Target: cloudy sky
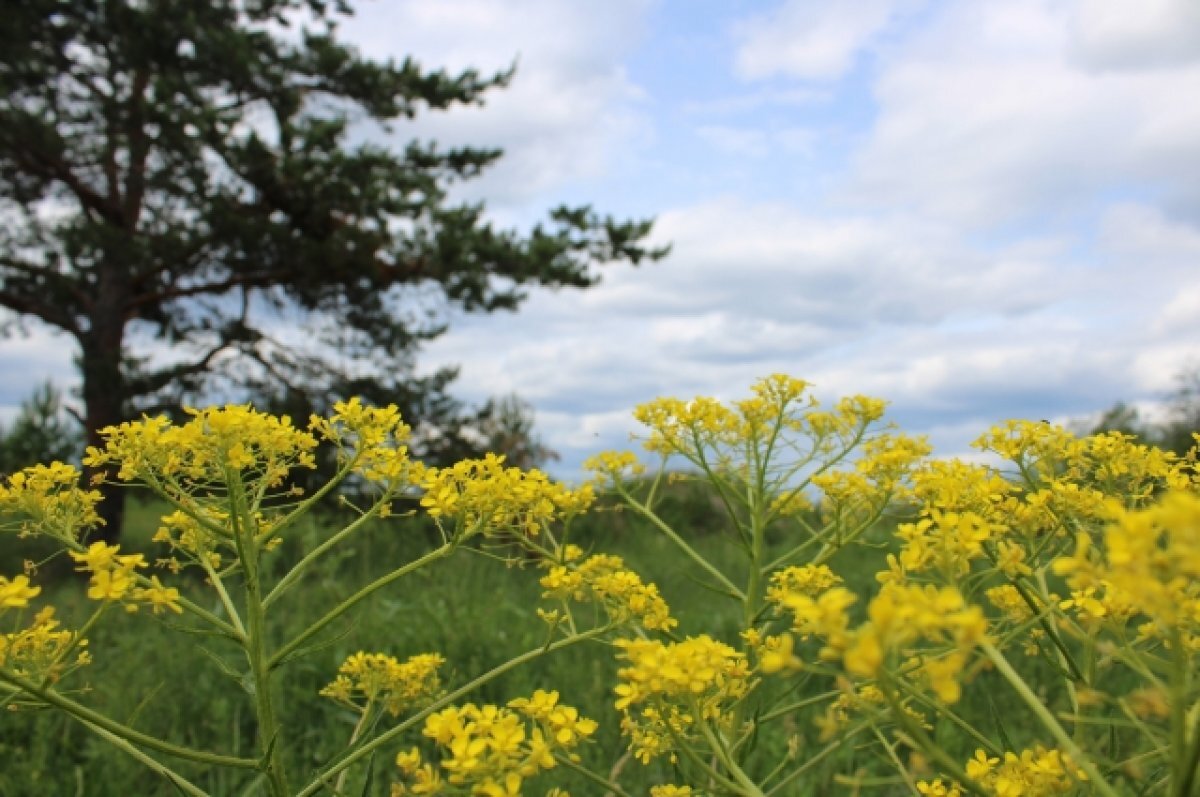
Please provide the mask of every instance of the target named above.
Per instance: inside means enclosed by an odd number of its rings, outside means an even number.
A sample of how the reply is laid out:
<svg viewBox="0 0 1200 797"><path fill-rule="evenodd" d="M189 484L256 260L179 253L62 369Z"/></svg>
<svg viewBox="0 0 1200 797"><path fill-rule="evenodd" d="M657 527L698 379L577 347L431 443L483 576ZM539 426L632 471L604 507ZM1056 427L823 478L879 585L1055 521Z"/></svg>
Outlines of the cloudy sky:
<svg viewBox="0 0 1200 797"><path fill-rule="evenodd" d="M587 203L619 217L656 217L655 239L673 244L671 256L655 265L607 268L602 286L585 292L535 292L518 314L454 318L453 331L427 348L423 364L462 364L458 393L471 401L515 391L535 406L543 437L564 456L555 470L568 478L595 449L627 445L632 405L658 395L739 397L756 377L780 370L809 380L823 398L861 391L891 400L893 417L910 431L928 433L940 454L959 454L986 425L1009 416L1064 419L1088 415L1122 399L1152 403L1169 393L1180 370L1200 364L1200 8L1196 0L788 0L382 0L360 3L342 32L373 57L414 55L425 67L500 69L517 62L516 80L481 107L418 120L396 136L504 147L507 156L487 176L463 188L463 198L485 199L498 222L524 227L558 203ZM34 374L70 378L69 350L49 357L44 337L0 341L0 360ZM10 386L1 397L10 406L22 397Z"/></svg>

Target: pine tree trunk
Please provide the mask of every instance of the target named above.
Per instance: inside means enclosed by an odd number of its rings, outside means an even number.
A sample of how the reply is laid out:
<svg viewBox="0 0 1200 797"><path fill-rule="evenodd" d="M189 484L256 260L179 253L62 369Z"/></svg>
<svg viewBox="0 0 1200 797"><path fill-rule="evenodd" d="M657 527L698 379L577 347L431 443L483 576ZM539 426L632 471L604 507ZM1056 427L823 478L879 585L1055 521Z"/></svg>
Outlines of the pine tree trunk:
<svg viewBox="0 0 1200 797"><path fill-rule="evenodd" d="M119 312L113 313L111 309L120 305L101 297L94 312L89 333L81 343L82 394L84 405L86 445L101 448L104 444L99 430L125 422L126 387L121 367L124 324ZM102 484L99 488L104 498L97 511L105 524L92 532L90 541L103 540L111 544L119 541L124 515L126 490L109 484ZM115 468L100 469L84 467L83 476L86 483L90 485L97 476L103 476L106 482L115 481Z"/></svg>

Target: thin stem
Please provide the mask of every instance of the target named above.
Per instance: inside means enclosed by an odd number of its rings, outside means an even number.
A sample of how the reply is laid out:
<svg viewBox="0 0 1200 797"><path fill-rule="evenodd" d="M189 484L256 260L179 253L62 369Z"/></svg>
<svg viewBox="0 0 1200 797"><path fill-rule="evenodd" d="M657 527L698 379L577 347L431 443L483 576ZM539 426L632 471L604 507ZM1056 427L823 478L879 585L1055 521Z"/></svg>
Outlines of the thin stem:
<svg viewBox="0 0 1200 797"><path fill-rule="evenodd" d="M1074 763L1086 773L1089 779L1089 787L1109 797L1117 797L1115 790L1106 782L1089 757L1084 754L1057 721L1053 715L1037 697L1000 651L989 642L983 642L981 648L1003 676L1056 740L1071 757Z"/></svg>
<svg viewBox="0 0 1200 797"><path fill-rule="evenodd" d="M276 652L269 660L269 668L273 669L279 666L287 657L301 646L309 639L354 606L378 590L406 575L452 552L455 548L455 543L446 543L415 560L367 585L341 603L307 628Z"/></svg>
<svg viewBox="0 0 1200 797"><path fill-rule="evenodd" d="M807 759L805 763L790 772L766 793L765 797L773 797L792 782L820 763L829 756L844 749L848 740L870 726L869 722L864 721L845 733L840 738L833 741L820 751Z"/></svg>
<svg viewBox="0 0 1200 797"><path fill-rule="evenodd" d="M832 690L827 692L786 705L765 713L758 718L758 723L767 722L782 716L793 712L825 701L831 698L834 698L842 694L842 690Z"/></svg>
<svg viewBox="0 0 1200 797"><path fill-rule="evenodd" d="M1169 642L1171 650L1170 697L1170 740L1173 793L1179 797L1188 797L1190 791L1184 789L1185 784L1190 782L1192 775L1185 770L1187 754L1187 735L1188 654L1184 648L1182 635L1177 628L1172 630Z"/></svg>
<svg viewBox="0 0 1200 797"><path fill-rule="evenodd" d="M218 595L222 605L230 619L230 622L244 644L246 640L246 630L242 620L227 591L220 576L202 554L199 559L201 565Z"/></svg>
<svg viewBox="0 0 1200 797"><path fill-rule="evenodd" d="M379 501L354 521L328 539L305 556L291 568L287 574L281 579L263 600L263 607L267 608L286 592L300 576L310 566L325 553L355 532L376 515L381 507L392 498L391 493L386 493Z"/></svg>
<svg viewBox="0 0 1200 797"><path fill-rule="evenodd" d="M764 797L763 792L759 787L733 759L724 745L706 721L700 717L700 713L696 711L698 719L697 724L713 752L725 767L746 797Z"/></svg>
<svg viewBox="0 0 1200 797"><path fill-rule="evenodd" d="M911 774L897 755L895 750L895 746L891 744L877 727L872 725L872 730L874 734L887 754L893 765L899 772L902 778L913 794L919 793Z"/></svg>
<svg viewBox="0 0 1200 797"><path fill-rule="evenodd" d="M355 455L324 484L311 495L299 503L285 516L259 537L258 542L263 543L270 538L279 536L282 532L306 514L314 506L338 486L351 471L361 458L361 451L356 451Z"/></svg>
<svg viewBox="0 0 1200 797"><path fill-rule="evenodd" d="M0 667L0 678L27 693L61 710L81 722L87 722L134 743L174 757L211 765L255 770L259 769L260 761L205 752L170 744L121 724L48 688L44 689L34 682L15 673L4 667Z"/></svg>
<svg viewBox="0 0 1200 797"><path fill-rule="evenodd" d="M613 793L621 797L632 797L628 793L615 783L604 777L571 760L569 757L561 754L555 754L555 758L557 762L578 773L607 790L609 793Z"/></svg>
<svg viewBox="0 0 1200 797"><path fill-rule="evenodd" d="M182 608L213 626L229 637L240 642L243 635L237 628L208 611L200 607L185 597L180 597L178 602ZM150 578L134 572L134 577L140 587L148 587L152 585ZM71 550L81 553L86 550L85 546L73 540L66 540L65 544Z"/></svg>
<svg viewBox="0 0 1200 797"><path fill-rule="evenodd" d="M270 792L275 797L285 797L289 794L279 743L281 728L276 716L273 702L270 665L267 651L268 637L265 609L262 603L262 591L259 555L261 550L255 540L254 529L246 512L245 498L239 472L230 469L226 474L226 483L229 487L230 517L235 543L244 572L245 611L247 632L244 646L250 669L258 730Z"/></svg>
<svg viewBox="0 0 1200 797"><path fill-rule="evenodd" d="M888 683L881 679L878 685L889 706L891 717L913 744L914 747L919 746L923 752L940 765L944 771L964 785L979 793L983 793L976 783L966 773L963 767L930 738L923 728L905 711Z"/></svg>
<svg viewBox="0 0 1200 797"><path fill-rule="evenodd" d="M547 646L529 650L492 669L460 688L449 693L398 725L374 738L316 775L311 783L293 797L310 797L326 786L330 779L365 756L386 745L432 714L507 672L534 660L547 653L593 639L610 630L609 625L588 631L576 636L564 639Z"/></svg>
<svg viewBox="0 0 1200 797"><path fill-rule="evenodd" d="M667 524L646 506L638 502L628 493L621 493L628 504L653 524L690 558L697 565L715 578L728 592L732 597L736 597L740 601L745 601L746 595L739 589L718 569L697 552L685 541Z"/></svg>
<svg viewBox="0 0 1200 797"><path fill-rule="evenodd" d="M347 746L352 747L358 740L367 725L367 721L373 707L373 701L369 700L353 730ZM338 776L334 790L335 794L340 794L344 787L345 781L349 774L350 768L345 768Z"/></svg>
<svg viewBox="0 0 1200 797"><path fill-rule="evenodd" d="M70 645L62 650L58 654L46 669L49 673L59 664L64 661L76 650L85 639L87 634L98 621L110 604L106 601L100 604L88 619L74 634L74 638ZM51 685L51 674L42 681L41 687L46 688Z"/></svg>
<svg viewBox="0 0 1200 797"><path fill-rule="evenodd" d="M110 744L124 752L167 780L179 790L193 797L210 797L210 795L165 765L140 750L121 737L89 721L77 718L80 723L104 739Z"/></svg>

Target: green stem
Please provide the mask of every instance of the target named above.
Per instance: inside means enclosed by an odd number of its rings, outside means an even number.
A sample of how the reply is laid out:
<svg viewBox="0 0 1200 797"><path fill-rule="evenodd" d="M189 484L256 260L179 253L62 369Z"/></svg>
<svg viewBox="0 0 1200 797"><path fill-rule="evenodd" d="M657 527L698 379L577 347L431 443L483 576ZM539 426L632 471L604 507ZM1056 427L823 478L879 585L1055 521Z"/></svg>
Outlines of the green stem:
<svg viewBox="0 0 1200 797"><path fill-rule="evenodd" d="M1056 740L1071 757L1074 763L1086 773L1089 779L1089 787L1108 797L1117 797L1116 791L1106 782L1089 757L1085 755L1061 726L1050 711L1037 697L1000 651L987 641L980 645L984 653Z"/></svg>
<svg viewBox="0 0 1200 797"><path fill-rule="evenodd" d="M1190 791L1183 788L1191 782L1192 773L1187 772L1187 732L1188 656L1183 644L1182 635L1176 627L1170 635L1171 660L1170 687L1170 740L1173 793L1179 797L1189 797Z"/></svg>
<svg viewBox="0 0 1200 797"><path fill-rule="evenodd" d="M359 760L386 745L432 714L507 672L536 659L547 653L593 639L609 631L609 626L589 630L577 636L560 640L550 645L529 650L492 669L460 688L449 693L398 725L381 734L350 753L315 776L312 782L293 797L310 797L323 788L333 777Z"/></svg>
<svg viewBox="0 0 1200 797"><path fill-rule="evenodd" d="M1090 683L1070 653L1054 625L1046 615L1044 610L1016 578L1009 581L1015 588L1034 616L1038 618L1038 622L1043 631L1052 641L1057 649L1061 664L1065 665L1070 671L1074 679L1086 685ZM1037 581L1042 597L1046 598L1044 603L1045 607L1053 604L1048 598L1049 594L1044 571L1039 570ZM1078 714L1077 700L1074 686L1072 683L1069 687L1072 696L1072 700Z"/></svg>
<svg viewBox="0 0 1200 797"><path fill-rule="evenodd" d="M815 705L830 699L835 698L842 694L842 690L833 690L786 705L765 713L758 718L759 723L767 722L795 711Z"/></svg>
<svg viewBox="0 0 1200 797"><path fill-rule="evenodd" d="M102 616L109 604L106 600L100 604L85 623L75 632L73 642L60 652L46 669L49 674L57 665L64 661L76 650L85 639L86 635ZM42 681L41 687L46 688L51 685L51 674Z"/></svg>
<svg viewBox="0 0 1200 797"><path fill-rule="evenodd" d="M697 724L713 752L722 763L742 792L747 797L764 797L763 792L759 787L733 759L724 745L707 722L701 716L699 711L694 711L697 718Z"/></svg>
<svg viewBox="0 0 1200 797"><path fill-rule="evenodd" d="M255 770L259 768L260 761L204 752L174 745L145 734L114 721L97 712L61 695L52 689L43 689L36 683L0 666L0 678L42 701L59 709L81 722L90 723L128 741L174 757L211 765Z"/></svg>
<svg viewBox="0 0 1200 797"><path fill-rule="evenodd" d="M184 609L208 623L229 637L240 642L243 635L237 628L208 611L200 607L185 597L181 597L178 602ZM66 544L69 549L79 553L86 551L86 547L74 540L67 540ZM134 577L140 587L148 587L152 585L151 579L134 572Z"/></svg>
<svg viewBox="0 0 1200 797"><path fill-rule="evenodd" d="M863 722L845 733L840 738L833 741L820 751L807 759L805 763L790 772L766 793L765 797L773 797L781 792L783 788L819 764L826 758L846 748L847 741L868 727L871 723Z"/></svg>
<svg viewBox="0 0 1200 797"><path fill-rule="evenodd" d="M357 742L363 731L367 726L367 721L373 707L373 701L368 701L361 715L352 732L347 746L352 747ZM335 784L334 790L335 794L340 794L344 787L345 781L349 774L350 768L346 768L339 774Z"/></svg>
<svg viewBox="0 0 1200 797"><path fill-rule="evenodd" d="M578 773L607 790L607 792L618 795L618 797L632 797L628 793L615 783L573 761L567 756L560 754L555 754L556 761L568 768Z"/></svg>
<svg viewBox="0 0 1200 797"><path fill-rule="evenodd" d="M242 643L246 643L246 630L242 620L227 591L220 576L202 554L199 559L201 565L218 595L222 605L230 619L230 623L239 636Z"/></svg>
<svg viewBox="0 0 1200 797"><path fill-rule="evenodd" d="M277 651L270 659L268 665L270 669L277 668L287 657L301 646L309 639L354 606L381 588L430 563L451 553L455 548L455 543L446 543L417 559L361 588L358 592L343 601Z"/></svg>
<svg viewBox="0 0 1200 797"><path fill-rule="evenodd" d="M389 493L385 493L383 497L365 513L341 530L332 536L297 562L263 600L263 607L267 608L286 592L300 576L310 566L325 553L362 527L368 521L374 517L382 506L393 497Z"/></svg>
<svg viewBox="0 0 1200 797"><path fill-rule="evenodd" d="M260 548L255 539L254 529L245 513L246 508L240 476L236 471L228 471L225 478L230 491L230 520L244 575L246 641L243 647L249 663L258 729L270 793L275 797L287 797L288 790L279 743L281 728L275 713L272 692L270 659L267 653L268 635L265 610L262 601L261 571L259 558Z"/></svg>
<svg viewBox="0 0 1200 797"><path fill-rule="evenodd" d="M1197 770L1200 766L1200 713L1198 713L1193 724L1190 747L1184 757L1183 775L1181 781L1179 793L1183 795L1193 794L1193 787L1197 774Z"/></svg>
<svg viewBox="0 0 1200 797"><path fill-rule="evenodd" d="M883 748L895 769L899 772L901 777L909 788L910 792L914 794L918 794L917 788L911 774L900 759L895 750L895 746L889 742L877 726L872 725L872 731Z"/></svg>
<svg viewBox="0 0 1200 797"><path fill-rule="evenodd" d="M899 686L907 695L928 709L950 720L983 747L992 755L1001 755L1004 751L988 738L959 716L945 705L939 704L916 689L912 689L908 685L901 682Z"/></svg>
<svg viewBox="0 0 1200 797"><path fill-rule="evenodd" d="M76 718L80 723L104 739L110 744L124 752L170 782L178 790L194 797L210 797L210 795L168 767L135 747L126 740L115 734L86 720Z"/></svg>
<svg viewBox="0 0 1200 797"><path fill-rule="evenodd" d="M731 596L735 597L740 601L745 601L746 595L739 589L718 569L697 552L685 541L667 524L650 509L637 501L627 493L623 493L626 503L652 523L695 563L702 569L714 577L728 592Z"/></svg>
<svg viewBox="0 0 1200 797"><path fill-rule="evenodd" d="M878 685L886 700L890 709L891 718L914 745L919 747L948 774L965 786L978 793L985 793L966 773L963 767L937 744L914 719L905 712L904 708L899 702L889 682L881 677Z"/></svg>
<svg viewBox="0 0 1200 797"><path fill-rule="evenodd" d="M283 531L309 512L312 507L326 496L338 486L350 472L359 459L359 453L357 451L355 456L349 460L345 466L337 471L326 483L310 496L301 502L285 516L275 524L257 540L261 545L268 539L279 536Z"/></svg>

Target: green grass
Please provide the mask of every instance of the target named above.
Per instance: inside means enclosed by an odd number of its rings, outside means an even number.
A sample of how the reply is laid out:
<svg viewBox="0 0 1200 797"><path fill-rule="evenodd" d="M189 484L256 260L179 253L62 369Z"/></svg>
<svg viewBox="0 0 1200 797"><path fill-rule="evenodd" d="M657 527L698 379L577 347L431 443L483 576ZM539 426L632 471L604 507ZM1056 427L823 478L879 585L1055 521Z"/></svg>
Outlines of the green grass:
<svg viewBox="0 0 1200 797"><path fill-rule="evenodd" d="M280 709L286 732L287 767L294 785L305 782L344 747L355 718L317 695L346 655L362 649L404 656L435 650L447 657L446 682L453 688L515 655L546 643L546 629L536 616L539 570L531 565L509 566L476 552L464 550L387 588L364 604L345 624L328 629L325 646L287 665L280 680ZM68 682L80 701L144 732L190 747L251 756L256 748L251 700L237 680L222 672L246 669L233 647L213 638L179 633L172 618L114 612L90 635L94 662ZM0 794L131 795L172 793L167 783L57 712L18 712L0 719ZM632 795L645 794L649 785L673 780L669 764L625 762L612 697L616 664L610 648L598 643L558 651L492 682L472 697L477 702L503 702L539 688L559 689L564 700L601 723L594 742L583 750L585 763L602 772L621 766L620 781ZM573 539L586 548L619 554L647 580L657 583L686 634L704 632L733 641L740 626L740 607L710 591L669 541L624 512L604 511L585 518ZM310 575L278 605L282 635L296 632L365 583L431 548L432 531L419 520L396 518L374 524ZM7 573L24 558L38 557L46 588L42 598L56 606L68 627L89 613L83 581L36 543L24 541L1 551ZM767 770L795 735L801 746L800 761L821 747L813 722L820 708L764 728L750 762ZM833 565L864 603L877 587L873 574L882 567L890 525L868 535L875 544L850 548L836 556ZM737 560L737 547L717 532L712 506L694 503L668 509L701 551L726 567ZM992 734L1001 715L1008 735L1022 742L1028 724L1009 699L998 714L986 695L1003 691L992 673L956 708ZM831 787L835 773L891 774L874 754L848 744L787 793L820 793ZM161 506L136 500L131 503L125 546L154 555L151 538ZM177 770L214 795L238 794L248 784L242 774L180 763ZM312 518L276 555L281 568L337 528L331 519ZM373 761L373 794L387 794L395 752L422 741L416 731ZM955 756L969 756L974 747L944 720L933 731ZM558 769L543 780L569 789L577 797L599 793L596 787ZM808 674L788 700L831 688L832 679ZM188 592L216 612L215 600L197 581ZM359 767L350 782L361 790L368 767Z"/></svg>

